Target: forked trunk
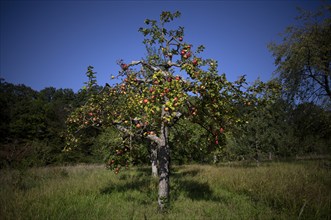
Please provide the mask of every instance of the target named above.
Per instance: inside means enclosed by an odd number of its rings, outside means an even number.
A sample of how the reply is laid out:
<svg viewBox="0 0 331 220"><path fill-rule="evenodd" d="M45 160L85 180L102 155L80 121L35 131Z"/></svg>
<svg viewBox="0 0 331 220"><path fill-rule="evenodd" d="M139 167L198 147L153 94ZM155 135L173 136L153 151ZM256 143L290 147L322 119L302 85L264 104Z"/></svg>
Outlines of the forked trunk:
<svg viewBox="0 0 331 220"><path fill-rule="evenodd" d="M168 143L168 127L163 125L161 130L162 132L162 140L159 146L158 145L159 151L158 150L159 171L159 182L158 199L158 203L160 211L164 211L168 205L169 203L170 181L169 177L170 159L170 149Z"/></svg>

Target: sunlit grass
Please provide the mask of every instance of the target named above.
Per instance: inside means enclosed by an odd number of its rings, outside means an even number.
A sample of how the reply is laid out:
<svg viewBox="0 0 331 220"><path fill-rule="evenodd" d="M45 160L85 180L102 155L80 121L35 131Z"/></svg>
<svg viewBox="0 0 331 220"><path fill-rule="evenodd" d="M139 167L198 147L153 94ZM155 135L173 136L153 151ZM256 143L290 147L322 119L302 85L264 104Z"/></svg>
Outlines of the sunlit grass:
<svg viewBox="0 0 331 220"><path fill-rule="evenodd" d="M299 219L331 219L330 213L331 207L331 170L321 162L306 162L304 163L272 163L249 167L237 166L218 166L198 165L176 166L172 167L171 182L171 204L168 212L162 214L157 212L157 179L151 178L149 167L132 168L117 175L107 170L102 166L84 165L68 167L35 168L20 172L16 170L0 170L0 213L1 219Z"/></svg>

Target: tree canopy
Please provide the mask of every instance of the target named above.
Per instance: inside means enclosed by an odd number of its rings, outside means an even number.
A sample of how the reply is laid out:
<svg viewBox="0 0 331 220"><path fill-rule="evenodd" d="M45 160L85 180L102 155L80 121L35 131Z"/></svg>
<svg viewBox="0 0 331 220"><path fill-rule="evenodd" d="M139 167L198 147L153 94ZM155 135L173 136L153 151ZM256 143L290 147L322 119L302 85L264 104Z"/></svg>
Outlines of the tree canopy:
<svg viewBox="0 0 331 220"><path fill-rule="evenodd" d="M270 43L269 48L275 58L275 63L277 67L276 73L284 87L284 93L289 100L302 101L312 101L321 104L331 102L331 18L330 14L331 10L331 6L325 6L316 12L312 12L301 10L301 14L297 19L298 23L287 28L283 34L283 39L281 43Z"/></svg>

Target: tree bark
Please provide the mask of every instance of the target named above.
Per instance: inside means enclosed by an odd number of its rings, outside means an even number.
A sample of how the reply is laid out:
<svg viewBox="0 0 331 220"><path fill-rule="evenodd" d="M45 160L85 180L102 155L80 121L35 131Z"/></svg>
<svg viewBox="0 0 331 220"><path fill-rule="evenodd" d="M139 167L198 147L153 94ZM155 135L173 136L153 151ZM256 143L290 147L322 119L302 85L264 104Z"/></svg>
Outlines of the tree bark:
<svg viewBox="0 0 331 220"><path fill-rule="evenodd" d="M167 207L169 203L170 183L169 175L170 159L170 148L168 142L168 126L164 123L162 123L161 129L162 139L161 137L162 140L159 146L158 156L159 164L159 182L158 199L158 203L160 211L164 211Z"/></svg>
<svg viewBox="0 0 331 220"><path fill-rule="evenodd" d="M269 161L273 160L272 159L272 152L269 152Z"/></svg>
<svg viewBox="0 0 331 220"><path fill-rule="evenodd" d="M158 177L158 173L157 160L158 160L157 155L158 155L157 150L157 145L154 143L152 143L151 146L151 158L152 172L152 176L154 177Z"/></svg>

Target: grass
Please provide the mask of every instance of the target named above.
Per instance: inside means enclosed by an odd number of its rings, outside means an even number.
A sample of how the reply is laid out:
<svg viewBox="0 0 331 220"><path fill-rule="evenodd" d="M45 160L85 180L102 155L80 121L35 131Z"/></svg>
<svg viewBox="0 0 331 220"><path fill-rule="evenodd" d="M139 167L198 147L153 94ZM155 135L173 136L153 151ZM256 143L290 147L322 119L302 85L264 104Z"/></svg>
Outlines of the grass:
<svg viewBox="0 0 331 220"><path fill-rule="evenodd" d="M176 166L172 167L171 182L171 204L167 213L157 213L157 180L152 178L148 167L131 168L116 175L100 166L94 165L82 165L67 167L57 167L35 168L24 171L12 170L0 170L0 215L1 219L114 219L331 219L331 170L326 161L308 161L292 163L268 163L257 166L228 165L224 166L196 165Z"/></svg>

